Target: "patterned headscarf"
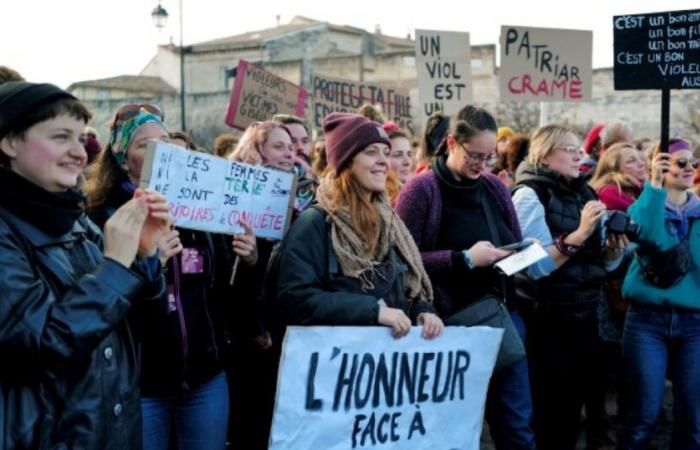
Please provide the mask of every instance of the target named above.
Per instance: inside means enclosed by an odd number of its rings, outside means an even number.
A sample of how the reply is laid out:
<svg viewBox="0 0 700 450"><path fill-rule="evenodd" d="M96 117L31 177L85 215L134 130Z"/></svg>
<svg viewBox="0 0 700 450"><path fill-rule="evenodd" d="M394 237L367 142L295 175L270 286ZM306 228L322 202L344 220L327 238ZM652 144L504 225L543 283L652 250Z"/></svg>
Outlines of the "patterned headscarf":
<svg viewBox="0 0 700 450"><path fill-rule="evenodd" d="M109 144L111 145L112 154L119 166L122 166L127 157L127 150L134 136L141 127L148 123L155 123L161 126L167 134L167 131L161 119L156 115L152 114L142 107L136 116L123 121L118 122L112 126Z"/></svg>

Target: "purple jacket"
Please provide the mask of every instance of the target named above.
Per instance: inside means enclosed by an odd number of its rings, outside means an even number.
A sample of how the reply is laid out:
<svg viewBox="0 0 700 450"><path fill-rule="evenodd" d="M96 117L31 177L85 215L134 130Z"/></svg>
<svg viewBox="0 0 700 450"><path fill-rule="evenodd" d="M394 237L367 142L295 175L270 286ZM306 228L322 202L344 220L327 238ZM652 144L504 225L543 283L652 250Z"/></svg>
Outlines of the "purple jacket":
<svg viewBox="0 0 700 450"><path fill-rule="evenodd" d="M432 169L417 175L402 188L395 209L400 218L404 221L419 248L425 267L433 282L438 302L452 304L435 280L441 279L438 275L449 276L453 269L452 258L452 249L435 249L442 213L442 199L438 179ZM517 240L522 240L522 235L514 207L508 189L496 176L489 174L483 174L482 178L487 191L495 198L498 205L502 210L508 226Z"/></svg>

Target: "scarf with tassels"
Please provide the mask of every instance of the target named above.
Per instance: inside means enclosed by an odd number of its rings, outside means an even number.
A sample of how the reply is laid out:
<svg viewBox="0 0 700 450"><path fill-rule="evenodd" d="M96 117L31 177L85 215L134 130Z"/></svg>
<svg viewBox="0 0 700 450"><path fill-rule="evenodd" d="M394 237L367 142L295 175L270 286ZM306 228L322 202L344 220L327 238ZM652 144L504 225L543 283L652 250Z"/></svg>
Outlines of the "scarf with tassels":
<svg viewBox="0 0 700 450"><path fill-rule="evenodd" d="M390 247L393 246L408 267L408 271L403 274L403 283L409 299L423 298L429 301L433 300L432 285L423 265L420 253L410 233L403 222L391 208L385 194L374 204L382 221L377 249L373 258L366 256L366 246L363 238L354 230L348 205L334 205L329 195L331 179L330 175L323 178L317 191L317 199L320 206L327 212L331 222L331 242L343 274L358 279L363 289L369 291L375 287L366 273L376 271L376 267L384 262L388 256Z"/></svg>

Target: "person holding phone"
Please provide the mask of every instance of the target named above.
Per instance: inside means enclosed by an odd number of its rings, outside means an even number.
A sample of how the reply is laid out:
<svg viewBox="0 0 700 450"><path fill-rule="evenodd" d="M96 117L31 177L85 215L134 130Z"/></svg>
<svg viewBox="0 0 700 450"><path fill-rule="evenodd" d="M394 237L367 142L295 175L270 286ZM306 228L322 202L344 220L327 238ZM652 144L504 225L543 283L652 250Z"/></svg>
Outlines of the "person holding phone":
<svg viewBox="0 0 700 450"><path fill-rule="evenodd" d="M687 141L672 138L665 153L658 143L652 153L651 178L645 185L637 201L630 206L628 214L640 227L640 243L623 285L623 295L631 301L622 338L623 354L632 386L632 402L624 427L623 438L620 448L624 450L646 449L661 410L667 376L672 381L674 397L673 435L671 449L700 449L700 199L691 191L695 170L700 166Z"/></svg>
<svg viewBox="0 0 700 450"><path fill-rule="evenodd" d="M603 295L602 285L608 273L618 267L627 242L626 238L613 235L607 239L600 224L607 210L579 172L584 153L577 134L561 125L546 125L533 134L527 159L518 169L513 200L524 236L536 239L548 250L549 257L529 267L526 273L516 277L518 292L531 306L528 317L530 334L528 353L532 366L535 429L539 449L574 450L578 436L582 405L596 390L601 354L597 317L597 306Z"/></svg>
<svg viewBox="0 0 700 450"><path fill-rule="evenodd" d="M513 321L524 341L525 336L523 323L519 316L512 278L504 278L492 265L513 252L497 248L494 243L509 245L523 240L517 218L507 187L489 170L490 164L496 160L496 121L490 113L483 109L466 105L445 127L446 135L429 169L410 180L401 191L396 207L397 214L403 219L421 251L421 256L435 288L436 306L441 317L448 317L492 294L507 302ZM497 449L535 449L535 442L530 423L532 411L527 362L523 360L514 366L493 375L489 389L486 416ZM487 214L492 215L496 225L495 236L490 227Z"/></svg>

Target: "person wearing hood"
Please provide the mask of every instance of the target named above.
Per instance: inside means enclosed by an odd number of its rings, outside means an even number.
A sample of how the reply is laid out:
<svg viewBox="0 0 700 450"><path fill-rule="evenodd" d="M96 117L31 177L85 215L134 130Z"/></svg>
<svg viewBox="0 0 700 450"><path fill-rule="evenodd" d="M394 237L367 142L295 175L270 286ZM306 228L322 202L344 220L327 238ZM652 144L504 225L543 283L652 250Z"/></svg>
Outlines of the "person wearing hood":
<svg viewBox="0 0 700 450"><path fill-rule="evenodd" d="M619 448L625 450L647 449L661 411L667 376L673 383L674 410L671 449L700 449L700 295L700 200L691 190L695 170L700 166L688 142L680 139L670 139L667 151L662 151L660 143L653 149L651 175L637 200L628 210L630 216L640 227L638 247L623 285L623 294L631 303L626 319L622 340L623 354L631 383L632 401L624 426L623 438Z"/></svg>
<svg viewBox="0 0 700 450"><path fill-rule="evenodd" d="M84 198L77 188L79 176L87 163L87 154L79 139L90 116L87 108L72 95L52 85L10 81L0 86L0 183L5 194L0 197L0 289L3 295L0 304L0 428L0 448L9 450L62 448L99 449L141 449L141 410L139 400L137 349L126 316L133 309L145 303L157 303L166 288L156 254L158 242L170 227L169 205L161 195L151 190L135 189L104 225L104 235L87 217L83 208Z"/></svg>
<svg viewBox="0 0 700 450"><path fill-rule="evenodd" d="M518 169L513 200L524 237L537 239L548 251L549 257L528 268L527 273L515 278L519 296L529 302L531 315L528 353L532 366L532 377L535 429L539 449L563 450L574 449L577 439L582 405L596 387L597 372L600 368L600 344L598 334L597 307L603 296L603 283L608 273L618 267L628 242L624 236L610 235L607 239L601 224L607 210L580 172L583 150L575 133L560 125L547 125L537 130L532 137L528 156Z"/></svg>

